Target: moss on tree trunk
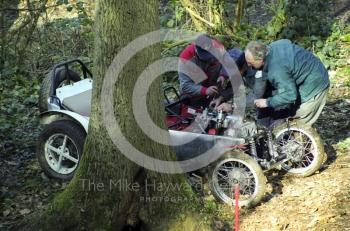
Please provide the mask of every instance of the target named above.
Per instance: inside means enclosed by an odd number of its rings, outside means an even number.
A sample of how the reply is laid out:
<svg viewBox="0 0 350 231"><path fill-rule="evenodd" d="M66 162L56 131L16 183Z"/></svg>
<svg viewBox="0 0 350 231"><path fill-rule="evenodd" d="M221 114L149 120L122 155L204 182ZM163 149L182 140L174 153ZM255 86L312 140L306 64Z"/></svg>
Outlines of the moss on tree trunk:
<svg viewBox="0 0 350 231"><path fill-rule="evenodd" d="M158 29L158 0L133 1L97 0L96 19L95 63L92 110L89 128L89 133L85 144L84 153L77 173L64 192L58 195L44 212L39 216L35 217L25 226L27 230L88 230L122 230L127 225L139 224L146 230L210 230L210 227L203 223L197 212L197 201L184 175L176 175L162 174L146 170L127 159L114 145L108 135L102 119L101 98L101 88L106 71L115 56L123 47L136 38L148 32ZM175 155L169 148L154 142L143 133L137 125L132 114L132 90L138 76L146 67L160 56L160 46L153 46L142 51L133 57L123 70L122 74L115 86L115 116L124 134L135 147L153 157L164 160L175 160ZM158 109L163 108L160 91L161 87L161 77L152 84L148 100L149 111L154 121L164 121L165 115ZM158 189L159 184L168 185L178 185L179 190ZM134 183L139 190L127 188Z"/></svg>

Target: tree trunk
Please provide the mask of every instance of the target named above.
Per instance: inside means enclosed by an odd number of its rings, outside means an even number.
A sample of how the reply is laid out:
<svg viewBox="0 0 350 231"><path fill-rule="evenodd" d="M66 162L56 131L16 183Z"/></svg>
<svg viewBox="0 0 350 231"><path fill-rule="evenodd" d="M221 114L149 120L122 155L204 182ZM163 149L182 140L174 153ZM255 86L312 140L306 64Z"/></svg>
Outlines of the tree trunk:
<svg viewBox="0 0 350 231"><path fill-rule="evenodd" d="M238 0L236 4L235 11L235 20L234 25L235 31L239 31L241 25L241 21L244 15L244 7L245 1L243 0Z"/></svg>
<svg viewBox="0 0 350 231"><path fill-rule="evenodd" d="M141 225L144 230L210 230L210 226L203 223L200 216L195 212L198 204L184 175L161 174L147 170L132 162L122 154L110 140L102 120L101 93L102 84L106 71L116 54L125 46L139 36L159 28L158 19L158 1L154 0L134 1L98 0L96 12L95 73L93 91L92 113L90 118L89 133L85 143L84 152L80 165L73 179L64 191L56 197L51 204L40 216L35 215L29 223L25 224L26 230L89 230L122 230L128 225ZM144 134L136 124L132 111L132 90L139 75L146 67L160 56L160 46L152 46L136 54L124 68L114 90L114 113L117 121L123 133L136 148L153 157L164 160L174 160L176 155L167 147L154 142ZM148 108L153 121L164 121L164 114L158 109L163 108L160 91L161 85L161 77L152 84L148 102ZM159 188L159 184L166 185L179 185L179 190L164 190ZM166 198L181 199L177 203L166 201Z"/></svg>
<svg viewBox="0 0 350 231"><path fill-rule="evenodd" d="M7 56L8 42L8 32L13 24L17 19L19 15L18 11L16 10L10 10L6 8L16 9L18 8L19 0L0 0L0 53L0 74L2 74L3 70L5 67L5 61L7 60L8 54Z"/></svg>
<svg viewBox="0 0 350 231"><path fill-rule="evenodd" d="M5 23L5 18L3 10L4 6L4 0L0 0L0 58L0 77L1 75L4 67L5 59L5 48L4 50L5 42L5 28L4 21Z"/></svg>

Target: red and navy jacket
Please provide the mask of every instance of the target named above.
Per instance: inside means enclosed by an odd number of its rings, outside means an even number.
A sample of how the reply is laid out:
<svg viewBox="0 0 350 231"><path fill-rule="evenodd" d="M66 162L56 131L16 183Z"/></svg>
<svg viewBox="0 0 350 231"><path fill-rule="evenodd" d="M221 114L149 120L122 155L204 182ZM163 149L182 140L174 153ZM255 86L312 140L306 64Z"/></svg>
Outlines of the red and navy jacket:
<svg viewBox="0 0 350 231"><path fill-rule="evenodd" d="M179 57L180 59L180 65L186 65L187 62L191 62L201 69L205 74L205 79L200 82L195 82L193 76L192 78L182 72L180 66L178 72L179 76L180 88L180 94L188 96L205 96L206 89L209 87L217 84L217 78L220 76L228 77L226 73L223 69L222 66L218 60L214 59L212 61L206 62L199 60L196 54L195 49L195 45L196 44L192 43L185 48L181 53ZM217 40L213 40L213 45L214 49L218 49L219 52L214 52L217 54L224 54L225 50L223 45L219 42Z"/></svg>

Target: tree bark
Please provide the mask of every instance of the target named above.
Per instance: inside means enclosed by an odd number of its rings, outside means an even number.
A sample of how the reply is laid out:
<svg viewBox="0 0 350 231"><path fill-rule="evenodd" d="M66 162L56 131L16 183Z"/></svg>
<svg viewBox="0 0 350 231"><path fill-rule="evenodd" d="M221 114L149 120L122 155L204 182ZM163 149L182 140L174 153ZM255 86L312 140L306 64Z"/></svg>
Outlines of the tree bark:
<svg viewBox="0 0 350 231"><path fill-rule="evenodd" d="M132 162L121 153L110 140L102 120L101 97L101 88L106 71L116 54L125 46L139 36L159 28L158 17L158 0L135 1L109 0L97 0L96 21L95 62L92 109L89 127L89 133L85 144L83 157L74 178L63 192L54 198L53 202L40 216L34 215L29 222L21 226L28 230L122 230L128 225L132 226L139 225L145 230L210 230L210 226L202 222L201 218L198 214L196 197L188 184L184 175L178 175L162 174L144 169ZM153 157L164 160L175 160L175 154L167 147L154 142L144 135L136 123L132 114L132 90L137 78L146 67L160 56L160 46L155 46L145 49L134 56L124 68L116 84L114 92L115 117L124 134L136 148ZM162 78L158 78L152 85L148 101L148 108L153 121L164 121L165 116L159 108L163 108L160 91ZM178 185L181 190L161 190L152 186L160 184L167 185ZM179 199L177 203L165 201L165 197ZM132 190L125 186L135 184L139 190ZM116 185L121 181L122 187Z"/></svg>
<svg viewBox="0 0 350 231"><path fill-rule="evenodd" d="M235 11L235 18L234 27L236 32L239 31L241 25L241 21L244 15L244 7L245 1L243 0L238 0L236 4Z"/></svg>
<svg viewBox="0 0 350 231"><path fill-rule="evenodd" d="M0 53L0 75L3 70L5 66L5 62L7 58L8 36L8 32L9 30L13 24L17 19L19 15L18 11L14 10L10 11L5 8L10 7L14 9L18 8L19 0L0 0Z"/></svg>

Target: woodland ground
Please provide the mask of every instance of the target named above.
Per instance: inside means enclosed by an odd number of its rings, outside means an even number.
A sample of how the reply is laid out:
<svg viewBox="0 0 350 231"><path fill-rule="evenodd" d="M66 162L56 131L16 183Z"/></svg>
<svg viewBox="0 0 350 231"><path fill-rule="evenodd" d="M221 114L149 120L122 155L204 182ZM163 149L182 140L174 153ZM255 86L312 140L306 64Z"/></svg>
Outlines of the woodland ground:
<svg viewBox="0 0 350 231"><path fill-rule="evenodd" d="M324 140L328 159L319 172L307 178L296 178L284 175L280 172L268 172L268 179L269 189L265 197L264 202L255 208L247 210L242 210L241 219L241 230L350 230L350 139L346 140L350 135L350 100L344 100L330 99L315 126ZM55 194L63 190L67 184L46 177L42 172L35 157L35 144L39 128L36 118L37 114L37 107L32 107L27 111L34 119L28 124L19 125L15 130L16 138L1 143L0 150L0 193L0 230L6 230L10 226L18 222L31 213L42 208L53 198ZM226 209L225 220L230 220L230 209Z"/></svg>

